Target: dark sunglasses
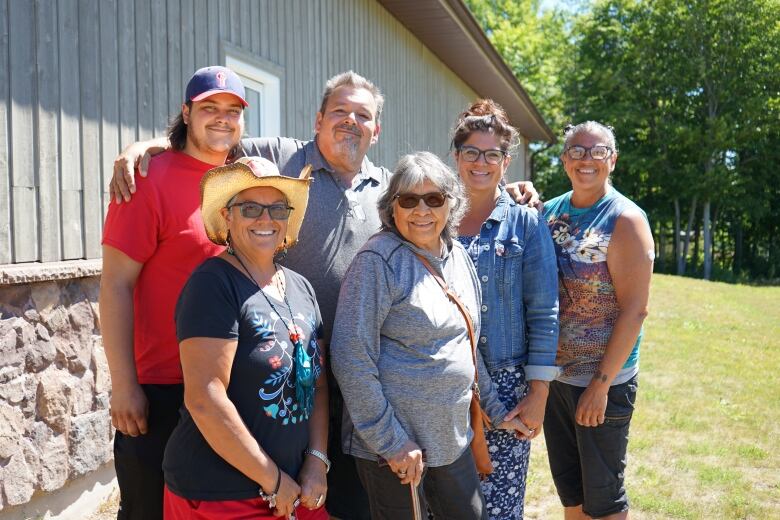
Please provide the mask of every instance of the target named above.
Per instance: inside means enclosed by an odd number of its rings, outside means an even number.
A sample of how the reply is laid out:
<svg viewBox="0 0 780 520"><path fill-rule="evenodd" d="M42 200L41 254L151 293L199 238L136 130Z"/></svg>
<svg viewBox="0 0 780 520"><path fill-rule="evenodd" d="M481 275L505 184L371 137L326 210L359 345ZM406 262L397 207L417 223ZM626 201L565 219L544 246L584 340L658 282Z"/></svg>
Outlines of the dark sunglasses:
<svg viewBox="0 0 780 520"><path fill-rule="evenodd" d="M507 154L505 151L498 149L492 149L484 150L471 146L461 146L458 150L460 157L467 162L476 162L480 156L484 156L485 161L489 164L496 165L500 164L504 159Z"/></svg>
<svg viewBox="0 0 780 520"><path fill-rule="evenodd" d="M428 207L433 208L437 208L443 206L446 200L447 196L438 192L432 192L430 193L420 195L412 193L399 194L394 197L398 200L398 203L401 208L410 209L417 207L420 200L423 200Z"/></svg>
<svg viewBox="0 0 780 520"><path fill-rule="evenodd" d="M267 208L269 216L272 220L283 221L288 219L291 212L294 208L281 204L266 205L254 202L249 201L245 202L237 203L228 206L228 210L234 207L239 207L241 216L248 219L259 219Z"/></svg>

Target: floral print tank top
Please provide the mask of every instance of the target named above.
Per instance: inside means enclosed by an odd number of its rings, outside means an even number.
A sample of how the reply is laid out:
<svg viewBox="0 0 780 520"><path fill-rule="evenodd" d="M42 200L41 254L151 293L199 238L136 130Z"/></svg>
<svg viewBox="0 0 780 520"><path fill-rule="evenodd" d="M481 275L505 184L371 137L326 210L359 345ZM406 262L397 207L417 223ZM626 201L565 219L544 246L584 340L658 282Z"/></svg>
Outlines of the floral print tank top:
<svg viewBox="0 0 780 520"><path fill-rule="evenodd" d="M560 325L559 342L556 363L563 368L559 380L577 386L587 386L603 356L619 311L614 288L607 264L607 255L611 238L617 219L626 209L639 207L611 187L602 198L589 208L575 208L570 205L572 191L555 198L545 204L545 217L552 236L557 257L559 277ZM612 384L622 384L638 372L639 350L642 335L641 331L633 349L626 362Z"/></svg>

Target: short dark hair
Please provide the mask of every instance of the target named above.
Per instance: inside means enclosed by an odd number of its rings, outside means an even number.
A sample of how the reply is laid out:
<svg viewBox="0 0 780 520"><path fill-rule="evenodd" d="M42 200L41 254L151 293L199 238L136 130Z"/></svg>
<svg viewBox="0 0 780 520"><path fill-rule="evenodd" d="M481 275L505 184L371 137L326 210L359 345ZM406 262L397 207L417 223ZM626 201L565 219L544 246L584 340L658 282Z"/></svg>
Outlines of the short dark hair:
<svg viewBox="0 0 780 520"><path fill-rule="evenodd" d="M323 93L319 112L324 115L329 98L338 87L347 86L364 89L370 92L376 104L376 109L375 120L379 124L384 102L384 98L379 88L371 81L351 70L338 74L332 77L326 82L325 89Z"/></svg>

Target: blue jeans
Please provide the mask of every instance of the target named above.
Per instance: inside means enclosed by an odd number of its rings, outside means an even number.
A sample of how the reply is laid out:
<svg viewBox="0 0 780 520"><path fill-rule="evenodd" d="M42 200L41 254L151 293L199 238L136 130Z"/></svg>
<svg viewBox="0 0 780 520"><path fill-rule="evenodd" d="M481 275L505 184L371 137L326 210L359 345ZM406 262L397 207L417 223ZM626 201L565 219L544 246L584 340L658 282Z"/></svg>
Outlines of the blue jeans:
<svg viewBox="0 0 780 520"><path fill-rule="evenodd" d="M585 513L596 519L627 510L629 506L624 484L629 428L637 392L637 375L627 382L610 387L604 423L596 427L583 427L575 422L575 413L579 399L586 389L556 381L551 382L546 408L544 430L551 472L562 504L565 508L582 505Z"/></svg>

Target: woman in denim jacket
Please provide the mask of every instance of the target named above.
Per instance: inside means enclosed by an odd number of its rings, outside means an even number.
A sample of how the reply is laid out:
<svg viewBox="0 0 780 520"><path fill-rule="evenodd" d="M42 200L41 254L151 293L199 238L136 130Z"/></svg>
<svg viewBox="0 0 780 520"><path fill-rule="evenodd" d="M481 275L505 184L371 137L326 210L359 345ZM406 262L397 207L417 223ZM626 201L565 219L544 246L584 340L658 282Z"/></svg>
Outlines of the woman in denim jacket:
<svg viewBox="0 0 780 520"><path fill-rule="evenodd" d="M469 208L459 227L459 240L467 250L475 265L482 292L481 320L482 324L478 345L492 379L505 406L512 411L507 418L519 417L532 434L516 437L512 431L496 430L485 432L495 470L482 484L490 519L522 519L525 484L530 452L530 441L540 433L544 415L549 383L558 373L555 362L558 333L558 289L556 259L549 231L535 209L515 203L500 184L511 160L510 151L517 142L517 131L510 125L503 109L492 100L478 100L459 116L453 134L452 145L457 168L468 194Z"/></svg>

